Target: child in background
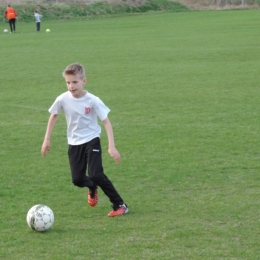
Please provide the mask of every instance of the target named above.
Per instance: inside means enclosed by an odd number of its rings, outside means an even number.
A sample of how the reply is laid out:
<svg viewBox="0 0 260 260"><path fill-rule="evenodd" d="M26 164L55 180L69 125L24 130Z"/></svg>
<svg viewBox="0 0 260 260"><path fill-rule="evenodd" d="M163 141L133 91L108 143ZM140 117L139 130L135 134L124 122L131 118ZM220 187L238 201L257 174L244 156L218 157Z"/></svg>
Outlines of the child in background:
<svg viewBox="0 0 260 260"><path fill-rule="evenodd" d="M9 5L8 5L5 11L4 16L4 21L5 21L7 17L9 22L11 32L9 33L14 33L16 30L16 21L18 18L17 19L17 14L14 8L13 8Z"/></svg>
<svg viewBox="0 0 260 260"><path fill-rule="evenodd" d="M108 114L110 110L99 98L90 93L86 90L84 90L84 86L87 82L84 67L77 63L69 65L62 74L65 79L68 91L58 96L53 104L49 109L50 115L44 140L41 150L42 155L46 157L46 152L50 150L50 139L52 131L58 116L63 111L66 118L67 124L68 154L72 177L73 184L81 188L88 187L88 204L93 207L98 203L98 186L102 189L105 194L111 201L113 210L107 216L112 217L119 216L128 213L128 208L108 177L104 173L102 162L102 151L100 141L101 128L98 123L98 118L102 121L108 137L108 152L117 164L120 160L120 155L115 146L112 126L108 118ZM88 176L85 174L88 168Z"/></svg>
<svg viewBox="0 0 260 260"><path fill-rule="evenodd" d="M36 29L38 33L40 30L40 26L41 20L40 20L42 17L42 15L37 12L39 11L35 11L34 14L34 16L36 20Z"/></svg>

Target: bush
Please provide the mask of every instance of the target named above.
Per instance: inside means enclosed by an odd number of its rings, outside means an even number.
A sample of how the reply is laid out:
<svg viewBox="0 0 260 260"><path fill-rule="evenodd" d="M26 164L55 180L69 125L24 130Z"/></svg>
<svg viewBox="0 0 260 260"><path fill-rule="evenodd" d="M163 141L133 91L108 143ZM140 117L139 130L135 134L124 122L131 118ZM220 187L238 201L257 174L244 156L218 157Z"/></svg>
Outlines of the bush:
<svg viewBox="0 0 260 260"><path fill-rule="evenodd" d="M190 10L183 5L177 2L170 1L164 0L147 0L147 1L135 3L134 1L132 5L128 5L124 0L120 3L115 3L99 2L92 4L85 5L79 4L58 4L30 5L13 5L17 12L20 21L29 22L34 20L33 12L37 10L43 15L45 20L52 19L60 19L83 18L89 19L102 16L117 15L121 14L142 13L149 11L161 11L168 10L176 12L186 11ZM0 12L4 13L5 6L0 6Z"/></svg>

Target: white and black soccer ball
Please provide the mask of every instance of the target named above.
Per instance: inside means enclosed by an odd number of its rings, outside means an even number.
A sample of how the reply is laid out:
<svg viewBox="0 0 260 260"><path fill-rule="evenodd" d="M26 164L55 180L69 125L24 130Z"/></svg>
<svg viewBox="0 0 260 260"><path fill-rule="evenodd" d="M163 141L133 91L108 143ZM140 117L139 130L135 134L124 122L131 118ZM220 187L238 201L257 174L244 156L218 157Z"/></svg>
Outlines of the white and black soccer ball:
<svg viewBox="0 0 260 260"><path fill-rule="evenodd" d="M38 204L39 205L35 205L28 211L26 219L27 221L28 226L33 230L42 232L47 230L53 225L54 221L54 214L52 210L47 206L46 205Z"/></svg>
<svg viewBox="0 0 260 260"><path fill-rule="evenodd" d="M4 29L4 33L8 33L8 29Z"/></svg>

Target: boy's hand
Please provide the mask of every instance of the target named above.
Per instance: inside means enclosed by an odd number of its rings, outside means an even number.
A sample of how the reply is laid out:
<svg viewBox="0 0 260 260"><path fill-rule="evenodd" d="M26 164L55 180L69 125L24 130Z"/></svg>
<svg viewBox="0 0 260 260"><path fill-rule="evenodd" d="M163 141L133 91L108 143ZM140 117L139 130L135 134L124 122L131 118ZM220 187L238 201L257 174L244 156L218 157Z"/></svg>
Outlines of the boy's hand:
<svg viewBox="0 0 260 260"><path fill-rule="evenodd" d="M117 151L115 147L109 147L108 152L109 153L111 157L113 157L115 162L118 163L120 162L120 155L118 151Z"/></svg>
<svg viewBox="0 0 260 260"><path fill-rule="evenodd" d="M42 145L41 152L42 156L46 156L46 152L48 151L49 153L50 149L50 141L49 140L45 140Z"/></svg>

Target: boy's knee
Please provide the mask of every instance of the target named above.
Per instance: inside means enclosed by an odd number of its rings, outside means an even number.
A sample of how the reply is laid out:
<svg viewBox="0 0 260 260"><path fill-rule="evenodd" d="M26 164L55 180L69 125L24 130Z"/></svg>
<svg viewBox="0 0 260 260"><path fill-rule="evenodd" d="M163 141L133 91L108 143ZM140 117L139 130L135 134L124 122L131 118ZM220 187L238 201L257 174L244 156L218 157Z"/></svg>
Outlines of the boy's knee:
<svg viewBox="0 0 260 260"><path fill-rule="evenodd" d="M76 186L80 187L84 187L83 182L83 180L79 178L74 178L72 181L72 183Z"/></svg>
<svg viewBox="0 0 260 260"><path fill-rule="evenodd" d="M98 174L94 176L90 179L96 184L96 185L101 186L107 182L107 177L103 174Z"/></svg>

